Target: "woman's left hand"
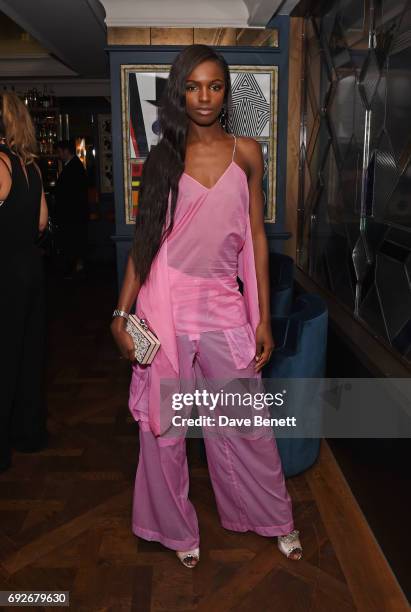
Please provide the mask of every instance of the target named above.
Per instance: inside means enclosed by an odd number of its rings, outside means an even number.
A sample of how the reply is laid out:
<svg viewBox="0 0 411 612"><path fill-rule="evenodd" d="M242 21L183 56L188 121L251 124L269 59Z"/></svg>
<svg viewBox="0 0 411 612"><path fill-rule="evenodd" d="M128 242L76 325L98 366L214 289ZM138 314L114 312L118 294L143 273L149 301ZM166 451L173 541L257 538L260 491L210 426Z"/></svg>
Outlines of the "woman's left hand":
<svg viewBox="0 0 411 612"><path fill-rule="evenodd" d="M260 322L256 330L256 354L255 358L256 360L255 371L257 372L261 370L264 365L268 362L271 356L272 351L274 348L274 341L272 336L271 325L269 322L265 323L264 322Z"/></svg>

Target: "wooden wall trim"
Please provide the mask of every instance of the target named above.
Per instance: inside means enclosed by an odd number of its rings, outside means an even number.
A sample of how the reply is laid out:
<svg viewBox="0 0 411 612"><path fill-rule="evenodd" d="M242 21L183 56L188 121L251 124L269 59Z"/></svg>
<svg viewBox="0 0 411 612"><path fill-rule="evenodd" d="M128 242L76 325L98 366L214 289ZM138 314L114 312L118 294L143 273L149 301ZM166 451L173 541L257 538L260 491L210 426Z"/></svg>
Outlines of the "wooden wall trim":
<svg viewBox="0 0 411 612"><path fill-rule="evenodd" d="M296 261L297 247L298 207L299 166L300 144L301 93L301 84L303 53L303 17L291 17L290 22L289 45L289 76L288 101L287 173L285 207L285 229L291 233L291 237L285 244L284 253L290 256Z"/></svg>
<svg viewBox="0 0 411 612"><path fill-rule="evenodd" d="M245 47L249 46L261 48L279 48L279 35L278 28L245 28L223 27L210 28L194 27L121 27L112 26L107 29L107 41L109 45L173 45L184 46L198 43L214 46L224 46Z"/></svg>
<svg viewBox="0 0 411 612"><path fill-rule="evenodd" d="M140 28L136 27L109 27L107 30L107 43L110 45L150 45L150 29L144 27Z"/></svg>

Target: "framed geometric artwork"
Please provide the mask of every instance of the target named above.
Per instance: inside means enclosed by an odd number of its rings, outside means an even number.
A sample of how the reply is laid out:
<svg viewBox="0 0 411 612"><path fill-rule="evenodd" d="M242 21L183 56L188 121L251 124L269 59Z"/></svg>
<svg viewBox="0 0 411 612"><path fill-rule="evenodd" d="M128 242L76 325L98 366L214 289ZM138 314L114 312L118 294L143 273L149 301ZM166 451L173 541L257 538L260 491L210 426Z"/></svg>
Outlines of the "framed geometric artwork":
<svg viewBox="0 0 411 612"><path fill-rule="evenodd" d="M135 222L141 178L142 166L152 146L157 143L159 137L158 108L162 93L167 83L170 66L166 65L122 65L121 70L123 154L124 167L125 218L128 225ZM229 128L235 135L252 137L260 143L264 160L263 190L265 201L265 222L275 223L277 164L277 115L278 93L278 66L256 66L230 65L232 95L232 113Z"/></svg>

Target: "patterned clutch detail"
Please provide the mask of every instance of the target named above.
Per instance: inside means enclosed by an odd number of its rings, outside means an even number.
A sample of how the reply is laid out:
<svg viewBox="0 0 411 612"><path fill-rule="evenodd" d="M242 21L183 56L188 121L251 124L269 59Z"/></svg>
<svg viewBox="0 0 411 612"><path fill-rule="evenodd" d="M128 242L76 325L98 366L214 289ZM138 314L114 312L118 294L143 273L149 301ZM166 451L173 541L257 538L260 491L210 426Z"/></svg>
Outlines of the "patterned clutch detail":
<svg viewBox="0 0 411 612"><path fill-rule="evenodd" d="M129 333L133 340L135 348L135 357L138 363L143 364L150 364L153 360L160 346L160 343L157 337L148 327L144 319L141 319L134 315L129 315L126 327L126 331Z"/></svg>

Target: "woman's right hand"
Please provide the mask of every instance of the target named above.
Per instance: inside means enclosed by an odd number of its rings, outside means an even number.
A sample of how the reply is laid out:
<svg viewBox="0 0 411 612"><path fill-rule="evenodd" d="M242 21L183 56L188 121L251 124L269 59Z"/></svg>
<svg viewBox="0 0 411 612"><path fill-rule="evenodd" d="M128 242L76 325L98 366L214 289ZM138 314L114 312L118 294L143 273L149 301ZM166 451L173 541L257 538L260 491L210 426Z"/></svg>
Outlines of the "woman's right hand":
<svg viewBox="0 0 411 612"><path fill-rule="evenodd" d="M119 349L122 356L132 362L135 362L135 350L134 343L130 335L126 330L126 326L127 322L125 318L121 317L115 317L111 323L110 328L114 339Z"/></svg>

